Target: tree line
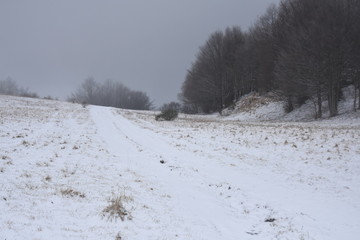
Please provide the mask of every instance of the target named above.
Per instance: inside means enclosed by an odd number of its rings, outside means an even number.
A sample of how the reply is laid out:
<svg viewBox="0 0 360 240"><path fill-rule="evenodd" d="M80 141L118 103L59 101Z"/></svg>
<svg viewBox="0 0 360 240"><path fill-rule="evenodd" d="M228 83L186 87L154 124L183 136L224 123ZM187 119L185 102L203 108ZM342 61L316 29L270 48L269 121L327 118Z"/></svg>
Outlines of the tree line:
<svg viewBox="0 0 360 240"><path fill-rule="evenodd" d="M71 96L71 97L67 100L84 104L88 104L104 106L109 106L119 108L141 110L150 110L152 107L152 103L146 93L139 91L134 91L130 89L121 83L111 80L107 80L103 82L98 82L92 78L87 78L81 85Z"/></svg>
<svg viewBox="0 0 360 240"><path fill-rule="evenodd" d="M184 82L182 86L181 97L184 107L192 111L209 113L219 111L230 106L242 96L253 91L262 94L271 91L276 92L286 100L286 108L288 112L308 100L313 100L317 118L323 115L323 102L327 101L330 116L335 116L338 112L338 103L341 97L341 88L352 83L355 90L354 109L360 108L359 88L360 82L360 0L282 0L278 6L270 5L267 10L247 32L243 31L238 27L228 28L224 31L217 31L210 35L207 41L200 48L195 60L188 71Z"/></svg>
<svg viewBox="0 0 360 240"><path fill-rule="evenodd" d="M38 96L36 93L29 91L29 89L21 87L20 88L14 79L8 78L4 80L0 80L0 94L5 95L19 96L26 97L38 98Z"/></svg>
<svg viewBox="0 0 360 240"><path fill-rule="evenodd" d="M153 108L153 105L146 93L139 91L133 91L121 83L111 80L107 80L101 83L96 81L93 78L89 78L84 80L82 84L75 90L67 100L73 102L84 104L90 104L104 106L110 106L119 108L139 110L149 110ZM38 94L30 91L26 88L20 87L11 77L4 80L0 80L0 94L4 95L19 96L24 97L39 98ZM43 98L46 99L53 100L52 96L48 96Z"/></svg>

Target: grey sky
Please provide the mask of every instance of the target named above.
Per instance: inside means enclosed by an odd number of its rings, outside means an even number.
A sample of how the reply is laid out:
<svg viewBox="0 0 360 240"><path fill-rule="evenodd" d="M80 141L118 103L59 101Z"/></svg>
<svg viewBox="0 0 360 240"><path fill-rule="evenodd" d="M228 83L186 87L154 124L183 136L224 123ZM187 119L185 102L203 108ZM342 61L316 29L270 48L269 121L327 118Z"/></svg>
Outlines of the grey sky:
<svg viewBox="0 0 360 240"><path fill-rule="evenodd" d="M98 81L109 79L120 81L132 89L145 91L157 106L176 99L187 71L193 61L200 45L204 43L212 32L236 25L245 30L264 12L270 3L276 3L280 0L112 0L0 0L0 79L12 78L20 85L26 87L42 96L49 95L63 99L70 95L85 78L92 76Z"/></svg>

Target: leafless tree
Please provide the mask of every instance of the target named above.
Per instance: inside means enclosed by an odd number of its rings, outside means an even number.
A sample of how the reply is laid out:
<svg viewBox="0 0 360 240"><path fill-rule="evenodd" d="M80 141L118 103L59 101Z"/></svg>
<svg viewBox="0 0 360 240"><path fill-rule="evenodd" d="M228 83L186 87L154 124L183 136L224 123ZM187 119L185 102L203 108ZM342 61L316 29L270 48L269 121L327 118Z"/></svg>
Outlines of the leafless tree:
<svg viewBox="0 0 360 240"><path fill-rule="evenodd" d="M105 106L110 106L120 108L142 110L148 110L152 108L152 103L146 93L139 91L135 91L131 90L121 83L111 80L107 80L102 83L99 83L92 78L87 78L81 85L71 96L69 100L84 103Z"/></svg>
<svg viewBox="0 0 360 240"><path fill-rule="evenodd" d="M197 106L204 112L220 111L225 107L230 105L238 98L241 87L239 85L241 82L241 68L237 68L238 54L244 44L244 36L239 27L234 27L232 28L227 28L224 33L220 31L214 32L203 46L201 46L195 62L192 65L190 70L189 70L182 88L182 96L185 104L192 104Z"/></svg>
<svg viewBox="0 0 360 240"><path fill-rule="evenodd" d="M360 1L354 0L345 0L345 8L347 13L347 17L348 22L347 23L349 27L349 33L345 35L346 46L346 73L345 75L346 79L351 81L354 87L354 111L360 108L360 43L359 45L360 39L360 28L358 23L360 22Z"/></svg>
<svg viewBox="0 0 360 240"><path fill-rule="evenodd" d="M346 62L345 53L346 47L346 43L345 39L349 32L349 24L345 5L343 0L290 0L286 1L282 1L279 12L279 32L278 45L279 53L275 72L280 88L288 94L312 98L316 98L317 113L317 117L321 117L322 113L322 102L325 95L328 102L328 107L330 112L330 116L335 116L338 112L337 108L341 89Z"/></svg>
<svg viewBox="0 0 360 240"><path fill-rule="evenodd" d="M18 96L36 98L38 98L38 95L35 93L28 90L30 89L27 88L19 87L17 83L12 78L8 77L8 78L4 80L0 80L0 94Z"/></svg>
<svg viewBox="0 0 360 240"><path fill-rule="evenodd" d="M19 95L19 88L17 84L13 79L9 78L5 79L7 80L0 80L0 94L9 95Z"/></svg>
<svg viewBox="0 0 360 240"><path fill-rule="evenodd" d="M275 90L288 100L288 111L295 106L303 104L308 99L313 100L316 117L323 117L323 102L327 100L330 116L338 115L338 103L340 99L342 87L352 83L355 89L354 108L360 107L360 29L360 0L281 0L279 7L271 5L267 10L250 29L247 33L241 32L239 28L229 28L222 32L218 31L212 34L207 41L200 49L196 59L189 70L182 88L182 99L185 104L200 109L204 112L218 111L230 105L241 96L251 91L256 91L262 93Z"/></svg>
<svg viewBox="0 0 360 240"><path fill-rule="evenodd" d="M275 64L277 56L277 51L275 43L276 34L277 34L276 30L277 16L278 10L275 4L271 4L267 9L266 13L260 17L253 27L251 28L249 33L251 38L251 43L253 51L254 58L255 72L254 70L255 87L258 92L263 93L274 89L274 72Z"/></svg>

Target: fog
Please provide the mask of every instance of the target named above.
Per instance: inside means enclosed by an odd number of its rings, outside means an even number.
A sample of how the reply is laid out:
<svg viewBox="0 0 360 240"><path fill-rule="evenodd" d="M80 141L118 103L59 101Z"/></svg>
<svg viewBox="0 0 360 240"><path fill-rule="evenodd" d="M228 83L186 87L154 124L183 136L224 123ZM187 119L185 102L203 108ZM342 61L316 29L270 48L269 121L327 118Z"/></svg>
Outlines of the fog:
<svg viewBox="0 0 360 240"><path fill-rule="evenodd" d="M236 25L245 30L254 23L259 15L263 14L270 3L277 3L279 0L248 0L244 1L234 0L184 0L180 1L158 0L108 0L104 1L86 0L41 0L23 1L1 0L0 7L0 79L12 78L20 85L26 87L42 96L50 95L65 100L88 76L100 81L110 79L121 82L132 89L146 92L157 107L166 102L176 100L187 71L194 59L199 47L204 43L212 32Z"/></svg>

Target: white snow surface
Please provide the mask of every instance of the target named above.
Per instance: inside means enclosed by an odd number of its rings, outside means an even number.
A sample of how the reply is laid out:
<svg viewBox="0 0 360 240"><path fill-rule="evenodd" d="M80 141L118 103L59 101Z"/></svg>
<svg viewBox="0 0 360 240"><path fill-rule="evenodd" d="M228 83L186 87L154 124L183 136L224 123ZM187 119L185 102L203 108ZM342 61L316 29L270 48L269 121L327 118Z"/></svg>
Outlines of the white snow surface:
<svg viewBox="0 0 360 240"><path fill-rule="evenodd" d="M0 239L127 239L131 240L158 239L210 240L229 239L249 239L253 240L276 239L356 240L360 235L360 120L356 117L347 121L344 117L317 122L249 122L221 119L215 116L207 117L183 115L173 122L158 122L154 120L155 112L121 110L112 108L89 106L46 100L0 96ZM120 218L113 219L102 211L117 197L121 197L126 214L123 222Z"/></svg>
<svg viewBox="0 0 360 240"><path fill-rule="evenodd" d="M266 121L315 121L315 110L314 99L307 100L302 106L295 108L291 113L285 113L285 101L280 100L273 92L260 97L258 93L252 92L242 97L234 106L222 111L223 116L217 115L219 119L253 122ZM344 120L348 124L354 123L357 124L360 117L360 111L353 112L354 88L352 84L342 89L342 97L338 105L338 109L339 117L331 118L331 122L335 122L344 124ZM325 100L322 105L322 120L325 120L329 118L328 102Z"/></svg>

